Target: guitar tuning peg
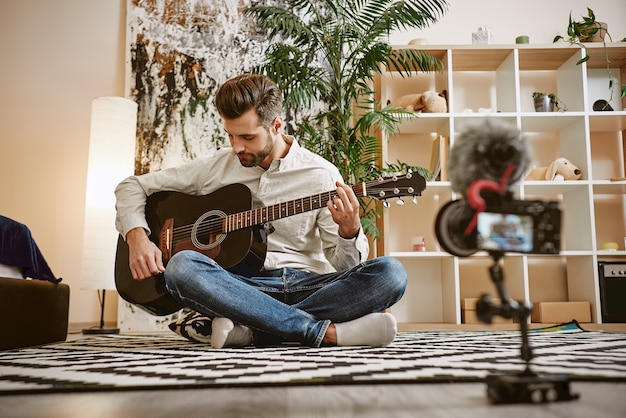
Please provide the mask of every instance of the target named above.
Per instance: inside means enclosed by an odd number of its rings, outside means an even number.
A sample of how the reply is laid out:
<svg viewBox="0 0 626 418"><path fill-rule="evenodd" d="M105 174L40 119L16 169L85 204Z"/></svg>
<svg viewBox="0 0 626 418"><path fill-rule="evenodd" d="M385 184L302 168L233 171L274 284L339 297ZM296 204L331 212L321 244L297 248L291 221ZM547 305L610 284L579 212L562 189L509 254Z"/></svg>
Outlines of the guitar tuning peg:
<svg viewBox="0 0 626 418"><path fill-rule="evenodd" d="M398 198L396 202L397 205L399 206L403 206L405 203L403 199L402 198Z"/></svg>
<svg viewBox="0 0 626 418"><path fill-rule="evenodd" d="M398 188L394 188L394 189L393 193L397 195L398 194L400 194L400 190Z"/></svg>
<svg viewBox="0 0 626 418"><path fill-rule="evenodd" d="M418 203L417 196L413 195L412 199L412 203L415 205L419 204Z"/></svg>
<svg viewBox="0 0 626 418"><path fill-rule="evenodd" d="M390 203L386 200L384 200L383 203L382 202L384 208L388 208L390 207Z"/></svg>

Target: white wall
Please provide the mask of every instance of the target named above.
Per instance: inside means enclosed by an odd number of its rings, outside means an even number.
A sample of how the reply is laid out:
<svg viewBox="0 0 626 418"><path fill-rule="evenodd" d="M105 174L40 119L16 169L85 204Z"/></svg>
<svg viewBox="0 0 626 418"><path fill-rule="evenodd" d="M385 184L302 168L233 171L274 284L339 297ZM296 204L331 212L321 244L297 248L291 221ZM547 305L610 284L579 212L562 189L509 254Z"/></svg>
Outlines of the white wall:
<svg viewBox="0 0 626 418"><path fill-rule="evenodd" d="M80 289L80 258L82 251L86 165L88 148L91 99L95 97L109 95L124 95L125 0L0 0L0 7L0 157L0 213L28 225L55 273L71 286L70 323L98 322L99 306L96 291ZM564 34L569 12L573 10L575 18L586 12L586 5L594 9L599 20L607 22L615 41L626 36L626 0L528 0L524 1L500 0L450 0L450 11L433 27L425 30L394 33L389 39L392 44L404 44L414 38L427 38L430 44L471 44L471 34L479 26L491 26L497 43L513 43L516 35L529 35L532 43L550 43L556 34ZM107 309L107 319L115 319L115 306Z"/></svg>
<svg viewBox="0 0 626 418"><path fill-rule="evenodd" d="M606 22L614 42L626 37L626 0L453 0L448 0L449 6L448 13L433 26L422 31L415 30L395 32L390 38L390 43L395 45L406 44L410 39L421 38L427 39L430 44L441 44L452 45L471 44L471 34L480 26L490 26L495 36L495 43L506 44L514 44L516 36L529 35L531 44L551 43L556 35L565 36L570 10L575 20L581 20L582 15L587 15L587 6L593 10L597 20Z"/></svg>
<svg viewBox="0 0 626 418"><path fill-rule="evenodd" d="M0 8L0 122L0 213L28 225L55 274L62 277L71 288L70 323L98 322L100 313L96 291L80 289L85 191L91 104L93 97L108 95L124 95L125 0L1 0ZM115 319L116 308L107 306L108 317Z"/></svg>

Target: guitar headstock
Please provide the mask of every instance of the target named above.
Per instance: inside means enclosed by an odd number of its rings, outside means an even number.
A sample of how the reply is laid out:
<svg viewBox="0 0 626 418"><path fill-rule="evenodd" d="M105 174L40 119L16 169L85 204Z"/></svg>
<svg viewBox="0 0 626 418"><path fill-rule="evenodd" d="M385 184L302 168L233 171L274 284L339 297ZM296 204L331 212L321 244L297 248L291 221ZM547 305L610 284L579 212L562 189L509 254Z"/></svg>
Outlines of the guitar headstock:
<svg viewBox="0 0 626 418"><path fill-rule="evenodd" d="M370 197L382 200L385 207L389 207L388 199L397 198L397 202L400 206L405 203L401 198L405 196L412 196L415 204L416 202L416 197L421 195L422 191L426 189L426 179L418 173L410 172L406 174L381 177L366 184L366 195Z"/></svg>

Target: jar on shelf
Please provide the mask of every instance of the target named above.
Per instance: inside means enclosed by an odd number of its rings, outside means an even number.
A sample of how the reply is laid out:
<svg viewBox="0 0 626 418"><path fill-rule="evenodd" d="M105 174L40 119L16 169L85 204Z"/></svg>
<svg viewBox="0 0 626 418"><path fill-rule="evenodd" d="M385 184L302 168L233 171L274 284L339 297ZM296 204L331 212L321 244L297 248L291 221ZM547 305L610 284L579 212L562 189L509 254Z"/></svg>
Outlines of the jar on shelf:
<svg viewBox="0 0 626 418"><path fill-rule="evenodd" d="M478 45L482 45L493 44L494 40L493 32L490 27L484 26L479 27L477 32L472 32L472 44Z"/></svg>

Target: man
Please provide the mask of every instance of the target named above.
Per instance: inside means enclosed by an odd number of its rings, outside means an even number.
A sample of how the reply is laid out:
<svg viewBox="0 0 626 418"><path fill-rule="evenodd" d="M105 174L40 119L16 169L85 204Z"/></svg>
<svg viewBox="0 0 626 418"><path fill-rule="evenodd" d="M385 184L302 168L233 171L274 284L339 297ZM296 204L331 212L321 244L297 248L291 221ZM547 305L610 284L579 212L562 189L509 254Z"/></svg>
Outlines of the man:
<svg viewBox="0 0 626 418"><path fill-rule="evenodd" d="M117 228L128 244L130 269L134 279L139 280L164 272L167 289L182 305L213 319L210 341L214 348L251 345L263 346L285 341L296 341L312 347L324 345L360 345L385 346L394 340L397 328L395 317L384 311L400 299L406 287L407 275L401 263L388 256L365 261L370 248L360 225L358 200L353 190L343 183L338 170L331 163L301 147L293 137L283 134L282 97L275 83L261 75L246 74L228 80L217 91L215 101L232 147L217 151L212 157L195 160L177 167L126 179L116 188ZM336 190L336 196L323 208L283 218L272 223L272 231L267 238L267 255L262 269L251 278L226 271L212 259L196 251L186 250L174 254L165 268L160 250L148 238L149 228L144 215L146 197L163 189L195 195L205 195L233 183L241 183L250 188L255 206L260 207Z"/></svg>

